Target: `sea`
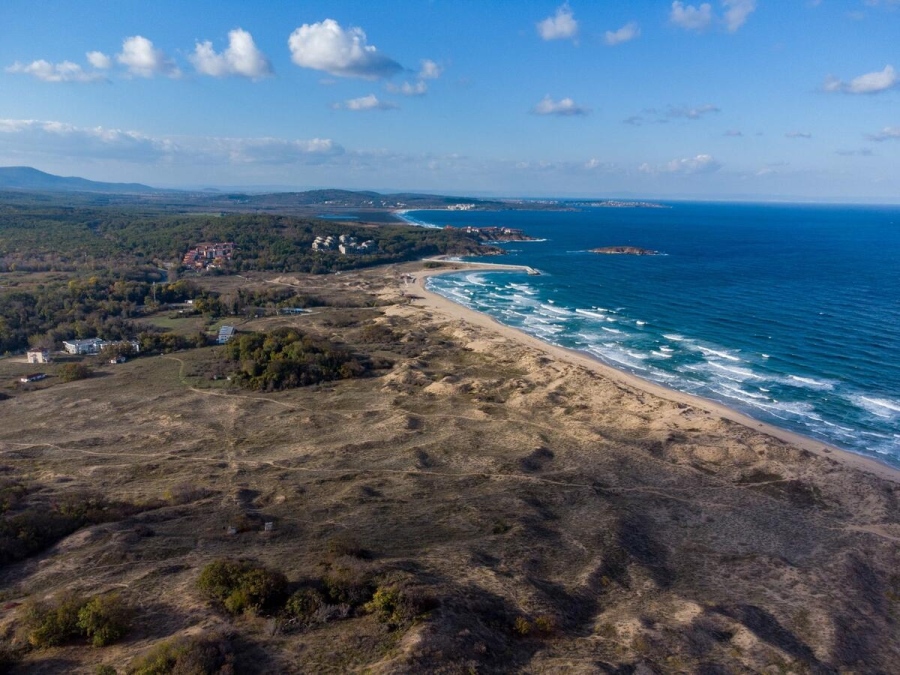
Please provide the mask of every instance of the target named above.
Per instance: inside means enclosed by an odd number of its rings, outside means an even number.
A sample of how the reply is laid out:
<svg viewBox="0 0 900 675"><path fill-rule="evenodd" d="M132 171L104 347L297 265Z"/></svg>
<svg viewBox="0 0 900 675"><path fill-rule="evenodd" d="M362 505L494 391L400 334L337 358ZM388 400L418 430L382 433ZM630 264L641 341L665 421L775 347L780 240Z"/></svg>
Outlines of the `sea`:
<svg viewBox="0 0 900 675"><path fill-rule="evenodd" d="M469 259L529 266L541 271L538 277L521 271L470 271L429 278L428 287L451 300L553 344L581 351L607 364L669 388L714 400L760 420L900 468L900 206L852 206L677 202L658 208L585 207L569 211L417 211L403 214L407 222L429 227L500 226L520 229L538 241L497 244L507 255ZM607 246L634 246L658 251L660 255L600 255L588 250Z"/></svg>

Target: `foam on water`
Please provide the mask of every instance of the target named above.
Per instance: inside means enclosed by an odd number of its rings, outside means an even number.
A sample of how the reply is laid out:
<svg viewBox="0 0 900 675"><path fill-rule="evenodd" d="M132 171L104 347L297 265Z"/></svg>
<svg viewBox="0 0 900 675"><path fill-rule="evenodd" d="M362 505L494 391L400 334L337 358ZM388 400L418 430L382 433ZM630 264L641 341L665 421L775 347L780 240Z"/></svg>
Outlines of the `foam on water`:
<svg viewBox="0 0 900 675"><path fill-rule="evenodd" d="M850 287L859 279L860 288L878 288L886 297L900 298L900 275L889 273L897 261L885 254L892 240L900 247L900 231L872 228L871 242L860 247L857 267L845 267L859 233L858 218L879 216L877 212L790 206L774 215L776 206L679 206L667 209L572 213L522 212L449 214L441 211L440 217L455 224L507 225L550 240L519 249L510 261L547 271L538 278L515 272L467 272L429 278L429 287L451 299L554 344L579 349L611 365L673 388L715 399L755 417L900 466L900 367L900 307ZM596 247L597 221L604 223L604 237L668 251L667 257L599 257L561 253ZM795 230L797 251L785 262L781 249L795 244L777 237L798 214L810 222L834 222L834 226ZM681 208L685 211L676 228L668 224ZM718 237L722 249L709 248ZM807 305L816 310L800 313Z"/></svg>

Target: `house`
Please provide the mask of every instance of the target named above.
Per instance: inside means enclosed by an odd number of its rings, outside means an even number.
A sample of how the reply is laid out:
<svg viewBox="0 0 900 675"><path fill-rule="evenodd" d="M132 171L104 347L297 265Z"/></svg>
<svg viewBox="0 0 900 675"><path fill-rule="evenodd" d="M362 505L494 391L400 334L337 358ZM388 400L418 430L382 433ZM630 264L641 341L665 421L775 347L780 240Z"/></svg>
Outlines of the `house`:
<svg viewBox="0 0 900 675"><path fill-rule="evenodd" d="M49 363L51 359L49 350L45 349L36 349L34 350L28 350L26 355L28 364L42 364Z"/></svg>
<svg viewBox="0 0 900 675"><path fill-rule="evenodd" d="M63 347L67 353L78 355L87 355L98 354L109 343L99 338L90 338L86 339L76 339L63 342Z"/></svg>
<svg viewBox="0 0 900 675"><path fill-rule="evenodd" d="M218 334L217 341L218 344L224 344L230 341L234 336L235 332L235 328L232 326L223 325L220 329Z"/></svg>
<svg viewBox="0 0 900 675"><path fill-rule="evenodd" d="M45 379L47 375L43 373L36 373L20 377L20 383L28 383L37 381Z"/></svg>
<svg viewBox="0 0 900 675"><path fill-rule="evenodd" d="M68 353L78 355L94 355L98 354L107 347L123 345L129 345L134 353L140 352L140 342L135 339L119 341L108 341L98 338L90 338L88 339L63 341L64 350Z"/></svg>

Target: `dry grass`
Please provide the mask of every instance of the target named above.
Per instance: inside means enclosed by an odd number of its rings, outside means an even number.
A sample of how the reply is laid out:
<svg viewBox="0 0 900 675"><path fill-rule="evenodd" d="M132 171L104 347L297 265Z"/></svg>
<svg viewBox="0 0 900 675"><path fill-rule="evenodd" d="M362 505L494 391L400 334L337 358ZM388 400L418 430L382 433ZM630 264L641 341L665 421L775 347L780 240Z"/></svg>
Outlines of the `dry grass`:
<svg viewBox="0 0 900 675"><path fill-rule="evenodd" d="M401 340L357 345L395 362L388 375L272 394L247 393L206 378L216 348L135 359L88 380L23 391L0 403L0 476L23 481L48 501L82 489L130 504L164 500L163 507L77 532L36 558L1 570L0 632L17 621L17 603L70 590L93 594L117 589L136 609L135 628L123 644L99 650L73 646L27 654L21 672L92 672L96 663L124 665L172 636L228 633L237 672L494 672L594 672L643 663L657 672L697 672L710 663L727 664L732 672L759 671L778 660L796 669L888 670L900 660L892 571L900 568L897 541L851 527L876 524L889 534L897 531L897 488L808 455L750 431L689 410L677 430L656 421L663 404L565 364L549 363L517 344L490 345L490 336L449 324L405 305L366 307L389 298L393 272L374 271L297 280L298 287L342 305L295 317L270 317L245 325L250 330L293 324L354 346L368 325L387 325ZM273 619L219 615L200 595L195 582L204 565L221 558L244 558L282 571L293 584L315 584L337 570L398 588L418 588L439 603L425 616L397 628L362 610L298 631L278 631ZM225 276L203 282L227 285L268 283ZM12 378L21 366L2 360L0 379Z"/></svg>

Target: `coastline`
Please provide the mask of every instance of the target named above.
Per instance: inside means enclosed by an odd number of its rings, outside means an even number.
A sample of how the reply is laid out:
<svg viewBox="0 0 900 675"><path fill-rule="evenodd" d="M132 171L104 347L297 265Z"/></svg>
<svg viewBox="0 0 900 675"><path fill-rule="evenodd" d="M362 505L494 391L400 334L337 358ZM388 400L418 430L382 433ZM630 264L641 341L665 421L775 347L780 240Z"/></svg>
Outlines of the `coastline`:
<svg viewBox="0 0 900 675"><path fill-rule="evenodd" d="M429 261L453 264L453 268L423 269L416 273L415 287L423 296L417 303L452 319L466 322L492 331L528 347L542 351L551 357L589 370L615 383L667 401L700 409L811 453L836 460L847 467L866 472L900 485L900 470L876 460L768 423L762 422L713 400L671 389L615 368L585 353L548 343L517 329L501 323L492 317L463 306L427 289L424 281L429 277L475 269L490 269L498 271L531 270L528 266L518 265L441 260L436 258Z"/></svg>

